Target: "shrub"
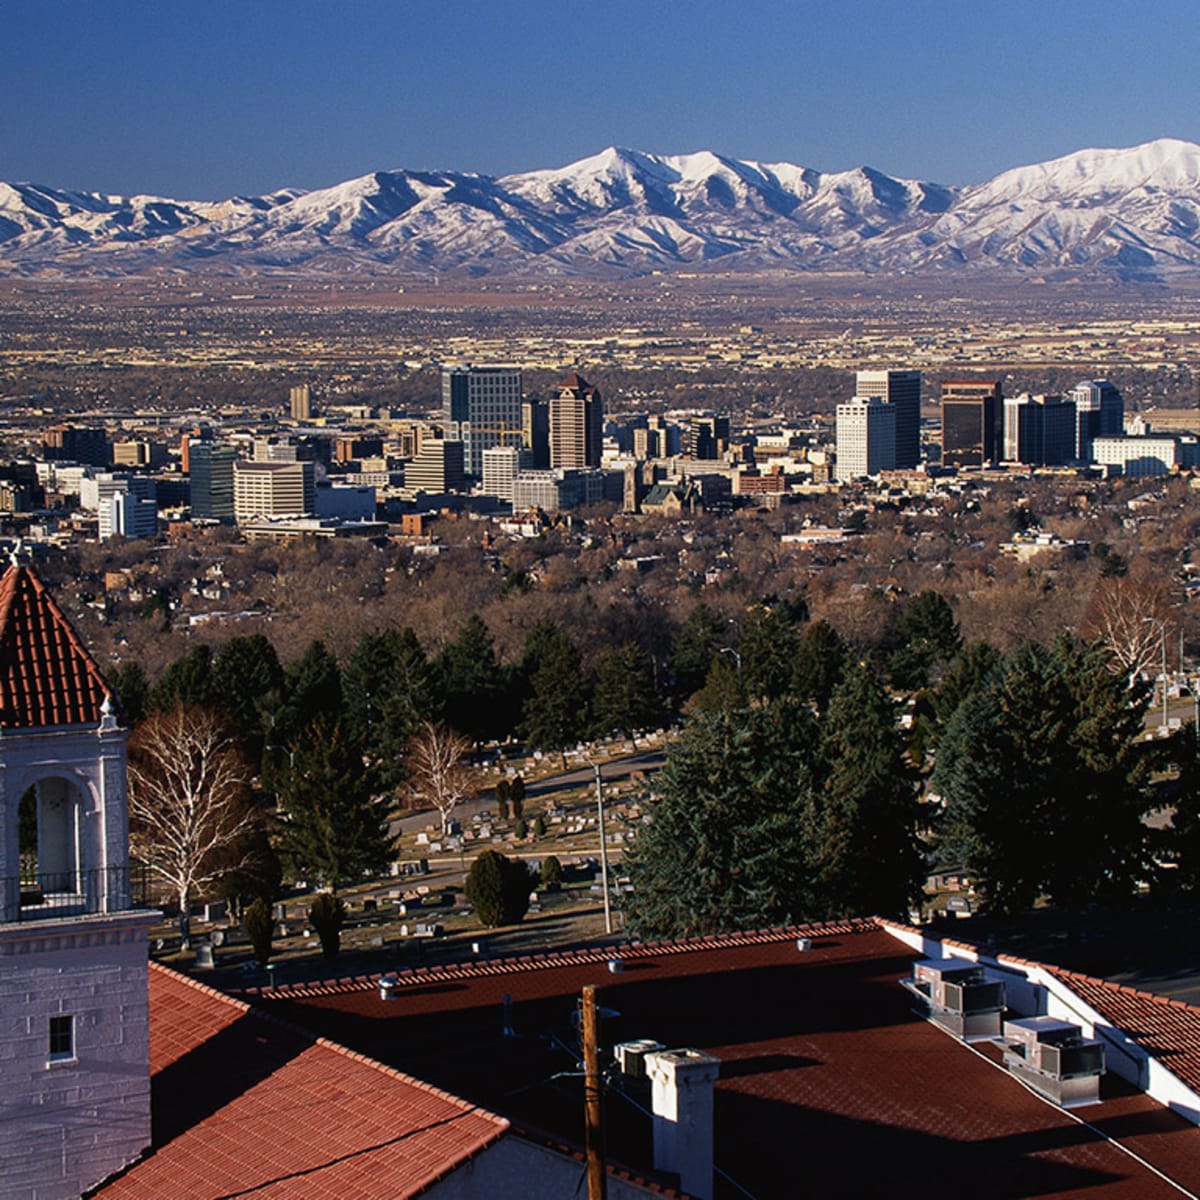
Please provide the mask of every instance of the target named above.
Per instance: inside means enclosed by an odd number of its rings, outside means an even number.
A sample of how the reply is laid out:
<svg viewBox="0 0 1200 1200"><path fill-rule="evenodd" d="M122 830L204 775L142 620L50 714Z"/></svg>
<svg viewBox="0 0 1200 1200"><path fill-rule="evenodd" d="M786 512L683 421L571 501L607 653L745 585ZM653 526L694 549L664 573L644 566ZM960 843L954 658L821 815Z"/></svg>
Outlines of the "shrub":
<svg viewBox="0 0 1200 1200"><path fill-rule="evenodd" d="M560 860L554 855L549 855L541 862L540 879L543 887L561 886L563 878L563 870Z"/></svg>
<svg viewBox="0 0 1200 1200"><path fill-rule="evenodd" d="M509 792L509 799L513 817L518 819L522 816L525 793L524 781L522 776L518 775L511 782Z"/></svg>
<svg viewBox="0 0 1200 1200"><path fill-rule="evenodd" d="M249 938L258 964L265 967L269 960L272 952L273 920L271 910L264 898L260 897L245 909L243 920L244 927Z"/></svg>
<svg viewBox="0 0 1200 1200"><path fill-rule="evenodd" d="M346 911L344 902L331 892L322 892L315 898L308 911L309 919L320 939L323 956L331 961L336 958L340 949L340 933L345 921Z"/></svg>
<svg viewBox="0 0 1200 1200"><path fill-rule="evenodd" d="M489 849L478 856L467 875L465 886L466 895L483 925L489 927L520 922L528 910L530 893L534 884L533 872L524 862L510 858Z"/></svg>
<svg viewBox="0 0 1200 1200"><path fill-rule="evenodd" d="M526 821L520 817L516 822L514 828L514 835L517 841L524 840L527 836L528 830Z"/></svg>
<svg viewBox="0 0 1200 1200"><path fill-rule="evenodd" d="M497 783L495 790L498 816L500 820L509 820L509 801L511 789L510 781L506 778L501 778Z"/></svg>
<svg viewBox="0 0 1200 1200"><path fill-rule="evenodd" d="M546 829L544 817L539 814L535 819L533 825L533 833L536 838L540 838L545 836Z"/></svg>

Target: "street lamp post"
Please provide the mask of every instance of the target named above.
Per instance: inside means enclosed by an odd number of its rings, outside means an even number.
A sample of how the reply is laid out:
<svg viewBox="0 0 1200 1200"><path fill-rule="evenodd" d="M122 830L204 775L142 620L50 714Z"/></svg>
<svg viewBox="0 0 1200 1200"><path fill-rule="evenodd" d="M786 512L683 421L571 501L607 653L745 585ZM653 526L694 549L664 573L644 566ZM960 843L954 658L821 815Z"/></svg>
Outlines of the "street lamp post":
<svg viewBox="0 0 1200 1200"><path fill-rule="evenodd" d="M612 930L607 847L605 829L601 769L599 762L594 762L597 807L601 862L603 900L606 934L612 934Z"/></svg>

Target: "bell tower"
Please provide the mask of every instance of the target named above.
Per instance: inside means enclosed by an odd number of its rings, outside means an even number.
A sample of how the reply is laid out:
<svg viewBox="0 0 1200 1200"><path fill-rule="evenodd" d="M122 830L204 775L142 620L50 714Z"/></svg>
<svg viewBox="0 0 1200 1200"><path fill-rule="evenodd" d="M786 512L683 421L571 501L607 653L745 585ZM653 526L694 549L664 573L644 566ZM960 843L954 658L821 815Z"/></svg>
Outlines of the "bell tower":
<svg viewBox="0 0 1200 1200"><path fill-rule="evenodd" d="M13 563L0 578L0 1164L0 1199L76 1197L135 1160L150 1142L147 934L156 914L132 905L126 791L126 730L120 727L107 683L54 599L31 568Z"/></svg>

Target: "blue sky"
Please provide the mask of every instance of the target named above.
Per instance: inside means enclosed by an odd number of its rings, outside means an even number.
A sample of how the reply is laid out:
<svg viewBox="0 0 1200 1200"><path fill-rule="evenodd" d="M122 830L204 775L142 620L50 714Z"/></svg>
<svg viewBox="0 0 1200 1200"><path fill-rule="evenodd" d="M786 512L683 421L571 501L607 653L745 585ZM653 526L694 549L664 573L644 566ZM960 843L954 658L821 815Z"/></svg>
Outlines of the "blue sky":
<svg viewBox="0 0 1200 1200"><path fill-rule="evenodd" d="M665 154L710 149L727 155L837 170L867 164L895 174L950 183L977 182L1005 169L1091 146L1125 146L1167 135L1200 142L1200 39L1194 5L1158 0L1140 18L1129 3L1009 0L1005 3L849 0L840 1L578 0L392 0L186 0L6 0L0 12L0 179L120 193L149 192L199 200L329 184L380 168L466 168L495 174L565 164L614 144Z"/></svg>

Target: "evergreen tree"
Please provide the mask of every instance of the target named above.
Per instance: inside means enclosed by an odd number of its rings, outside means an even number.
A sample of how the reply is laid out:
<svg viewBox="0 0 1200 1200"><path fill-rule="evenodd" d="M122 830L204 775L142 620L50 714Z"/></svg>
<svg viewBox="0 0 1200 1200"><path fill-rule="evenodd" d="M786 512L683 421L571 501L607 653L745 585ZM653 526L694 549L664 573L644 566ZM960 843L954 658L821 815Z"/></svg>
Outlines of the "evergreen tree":
<svg viewBox="0 0 1200 1200"><path fill-rule="evenodd" d="M791 689L797 697L814 702L820 712L825 712L833 692L845 673L849 651L847 645L833 627L824 620L819 620L809 625L800 641L791 680Z"/></svg>
<svg viewBox="0 0 1200 1200"><path fill-rule="evenodd" d="M212 678L215 701L240 731L249 744L257 742L255 758L260 751L267 710L277 704L283 683L283 671L273 645L264 635L255 635L233 637L220 648L212 662Z"/></svg>
<svg viewBox="0 0 1200 1200"><path fill-rule="evenodd" d="M1193 900L1200 892L1200 740L1195 723L1189 721L1175 737L1172 749L1178 772L1178 791L1170 829L1163 840L1176 867L1169 875L1176 889Z"/></svg>
<svg viewBox="0 0 1200 1200"><path fill-rule="evenodd" d="M465 623L457 639L443 648L435 662L444 702L444 713L447 724L476 742L504 736L512 731L516 722L505 701L507 682L495 654L493 641L482 619L475 613Z"/></svg>
<svg viewBox="0 0 1200 1200"><path fill-rule="evenodd" d="M114 692L117 705L123 724L130 727L143 719L150 707L150 688L145 672L139 663L132 661L123 664L108 676Z"/></svg>
<svg viewBox="0 0 1200 1200"><path fill-rule="evenodd" d="M283 700L275 714L267 739L275 745L291 748L297 743L306 729L315 722L321 721L330 729L342 719L343 699L340 671L336 660L321 641L314 640L299 659L287 666L284 677Z"/></svg>
<svg viewBox="0 0 1200 1200"><path fill-rule="evenodd" d="M809 708L783 701L773 705L702 714L689 722L658 779L649 819L625 859L634 886L626 916L629 927L643 937L670 937L786 923L808 917L814 911L804 817L814 786L818 741L815 720Z"/></svg>
<svg viewBox="0 0 1200 1200"><path fill-rule="evenodd" d="M291 874L333 889L385 868L393 856L393 840L388 833L388 803L376 798L373 773L364 763L361 745L343 732L341 727L318 718L296 744L293 759L282 773L277 793L284 815L279 836L281 855Z"/></svg>
<svg viewBox="0 0 1200 1200"><path fill-rule="evenodd" d="M213 706L218 700L212 673L212 653L209 646L202 644L194 647L172 663L152 689L149 708L158 712L166 712L180 705L187 706Z"/></svg>
<svg viewBox="0 0 1200 1200"><path fill-rule="evenodd" d="M825 916L905 916L924 879L925 867L918 840L918 810L913 775L905 760L904 747L891 700L866 668L854 666L834 691L821 728L822 786L813 796L811 817L814 881Z"/></svg>
<svg viewBox="0 0 1200 1200"><path fill-rule="evenodd" d="M714 657L731 633L729 623L719 614L701 602L692 609L673 642L670 657L670 666L674 681L675 695L680 702L693 695L704 686Z"/></svg>
<svg viewBox="0 0 1200 1200"><path fill-rule="evenodd" d="M593 702L594 728L599 735L621 731L634 743L636 731L657 726L663 719L664 711L662 701L656 687L653 660L635 645L628 644L605 653L598 664Z"/></svg>
<svg viewBox="0 0 1200 1200"><path fill-rule="evenodd" d="M487 927L519 923L528 910L530 895L536 883L536 877L529 865L518 859L511 859L493 850L485 850L474 861L467 875L464 890L482 924Z"/></svg>
<svg viewBox="0 0 1200 1200"><path fill-rule="evenodd" d="M533 647L527 639L525 661L534 665L528 683L528 693L522 708L521 730L530 747L536 750L562 752L565 758L566 748L575 744L585 736L587 724L588 690L579 654L565 633L554 624L547 622L534 627L538 639Z"/></svg>
<svg viewBox="0 0 1200 1200"><path fill-rule="evenodd" d="M1100 646L1079 647L1062 638L1051 650L1030 642L1016 649L958 707L941 736L931 788L942 796L944 807L939 838L942 860L963 865L973 875L988 910L1007 914L1029 908L1043 895L1075 909L1097 899L1112 902L1128 897L1149 871L1148 832L1142 821L1149 804L1146 763L1140 739L1146 696L1130 692L1125 677L1111 673Z"/></svg>
<svg viewBox="0 0 1200 1200"><path fill-rule="evenodd" d="M926 588L910 601L888 630L883 647L893 683L903 690L916 690L927 685L930 672L936 663L947 661L956 654L961 644L960 630L949 604L940 593Z"/></svg>
<svg viewBox="0 0 1200 1200"><path fill-rule="evenodd" d="M728 654L718 654L713 657L703 687L693 697L689 707L692 712L709 713L737 709L745 706L745 696L741 684L741 672L733 653Z"/></svg>
<svg viewBox="0 0 1200 1200"><path fill-rule="evenodd" d="M390 629L366 633L351 653L342 672L348 731L362 742L369 757L379 765L384 785L395 786L404 778L404 748L426 720L437 720L441 710L429 663L412 628Z"/></svg>
<svg viewBox="0 0 1200 1200"><path fill-rule="evenodd" d="M783 608L770 609L759 607L750 611L742 622L738 648L741 659L742 684L748 697L762 701L778 698L788 692L798 651L798 639L796 631Z"/></svg>

